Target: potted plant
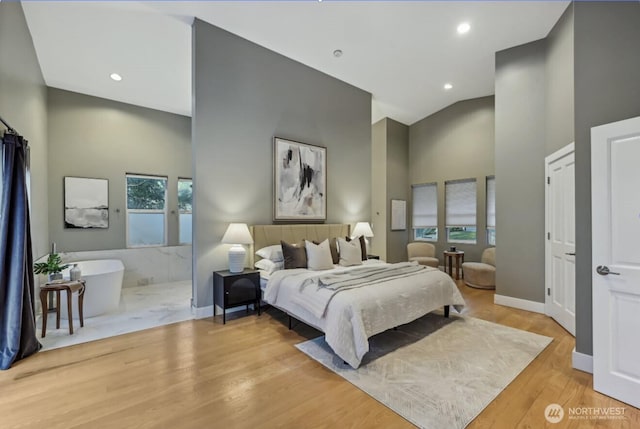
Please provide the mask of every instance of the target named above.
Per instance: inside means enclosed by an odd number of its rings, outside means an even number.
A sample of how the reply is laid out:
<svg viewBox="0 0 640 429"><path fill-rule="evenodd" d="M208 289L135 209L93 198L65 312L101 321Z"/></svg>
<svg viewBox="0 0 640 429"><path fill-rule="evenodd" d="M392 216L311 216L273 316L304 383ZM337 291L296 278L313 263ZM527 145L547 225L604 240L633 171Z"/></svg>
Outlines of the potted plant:
<svg viewBox="0 0 640 429"><path fill-rule="evenodd" d="M59 254L55 253L50 253L46 262L39 262L34 264L34 274L48 274L48 278L49 282L54 280L58 280L63 278L61 272L65 269L69 267L69 264L62 265L62 260Z"/></svg>

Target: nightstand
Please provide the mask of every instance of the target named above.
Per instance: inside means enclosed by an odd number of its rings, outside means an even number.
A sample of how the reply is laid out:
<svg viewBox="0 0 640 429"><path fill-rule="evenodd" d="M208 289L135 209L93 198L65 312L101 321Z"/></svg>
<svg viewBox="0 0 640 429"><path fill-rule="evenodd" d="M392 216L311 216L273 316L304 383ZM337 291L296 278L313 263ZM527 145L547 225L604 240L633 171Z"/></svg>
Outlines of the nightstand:
<svg viewBox="0 0 640 429"><path fill-rule="evenodd" d="M239 273L232 273L227 270L222 271L213 271L213 292L214 320L215 316L216 303L222 307L223 311L223 324L226 324L226 309L246 305L248 312L249 304L254 304L254 308L258 309L258 315L260 315L260 302L261 296L259 271L255 270L245 270Z"/></svg>

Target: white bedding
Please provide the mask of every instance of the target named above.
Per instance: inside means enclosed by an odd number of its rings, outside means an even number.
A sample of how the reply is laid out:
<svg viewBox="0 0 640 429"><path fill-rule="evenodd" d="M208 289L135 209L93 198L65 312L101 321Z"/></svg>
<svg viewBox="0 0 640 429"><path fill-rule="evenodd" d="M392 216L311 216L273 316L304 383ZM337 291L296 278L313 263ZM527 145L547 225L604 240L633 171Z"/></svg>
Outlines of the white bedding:
<svg viewBox="0 0 640 429"><path fill-rule="evenodd" d="M332 270L312 271L305 269L281 270L271 274L263 296L264 301L281 309L298 319L324 332L326 341L338 356L354 368L358 367L369 348L368 338L393 327L408 323L434 310L452 304L458 311L465 303L452 279L445 273L434 268L426 267L423 273L413 276L393 279L376 285L344 290L334 296L327 308L325 317L317 317L311 312L296 302L302 281L312 277L340 271L353 269L355 267L340 267ZM365 263L385 264L380 261L370 260Z"/></svg>

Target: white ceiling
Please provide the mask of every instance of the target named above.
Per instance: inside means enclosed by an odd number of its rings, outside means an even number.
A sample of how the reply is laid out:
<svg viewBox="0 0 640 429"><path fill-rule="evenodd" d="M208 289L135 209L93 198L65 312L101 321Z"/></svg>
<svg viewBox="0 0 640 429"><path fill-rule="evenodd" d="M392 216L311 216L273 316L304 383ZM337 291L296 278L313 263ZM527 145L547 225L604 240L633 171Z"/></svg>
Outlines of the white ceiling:
<svg viewBox="0 0 640 429"><path fill-rule="evenodd" d="M194 16L367 91L373 95L372 121L388 117L409 125L457 101L494 94L494 52L545 37L568 5L569 1L443 1L439 2L421 1L326 1L197 1L193 2L165 1L156 2L28 1L22 3L46 83L50 86L185 115L191 115L191 26ZM456 33L456 26L463 21L471 23L471 31L462 37ZM113 71L122 74L123 80L117 83L108 78ZM333 56L335 48L345 52L340 59ZM452 90L444 91L443 86L447 81L454 85Z"/></svg>

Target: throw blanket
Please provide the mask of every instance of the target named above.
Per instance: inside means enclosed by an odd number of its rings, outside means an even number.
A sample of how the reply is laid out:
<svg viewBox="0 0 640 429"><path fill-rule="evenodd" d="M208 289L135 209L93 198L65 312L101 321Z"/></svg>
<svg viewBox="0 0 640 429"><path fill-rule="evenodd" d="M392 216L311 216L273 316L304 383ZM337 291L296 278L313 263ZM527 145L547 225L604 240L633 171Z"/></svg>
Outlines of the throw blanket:
<svg viewBox="0 0 640 429"><path fill-rule="evenodd" d="M426 268L414 262L405 262L401 263L358 267L354 269L346 271L319 275L305 280L301 283L299 293L291 300L308 310L318 318L323 317L332 298L340 291L361 287L374 284L379 284L393 279L416 275L424 272Z"/></svg>

